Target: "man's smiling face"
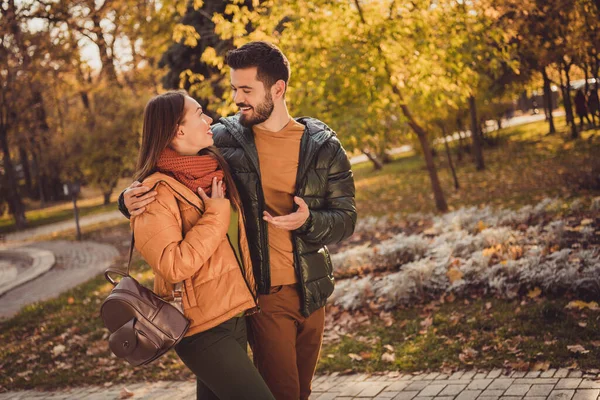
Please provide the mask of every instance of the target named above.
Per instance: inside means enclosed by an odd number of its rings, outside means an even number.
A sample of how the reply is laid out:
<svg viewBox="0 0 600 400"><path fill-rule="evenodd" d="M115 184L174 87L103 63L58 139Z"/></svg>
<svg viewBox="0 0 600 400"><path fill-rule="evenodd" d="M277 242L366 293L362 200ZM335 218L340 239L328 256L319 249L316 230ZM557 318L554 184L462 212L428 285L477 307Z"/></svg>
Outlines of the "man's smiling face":
<svg viewBox="0 0 600 400"><path fill-rule="evenodd" d="M274 107L273 99L269 89L268 91L262 82L257 79L257 67L243 69L231 69L230 75L233 98L241 113L240 122L243 126L250 127L265 121L270 117Z"/></svg>

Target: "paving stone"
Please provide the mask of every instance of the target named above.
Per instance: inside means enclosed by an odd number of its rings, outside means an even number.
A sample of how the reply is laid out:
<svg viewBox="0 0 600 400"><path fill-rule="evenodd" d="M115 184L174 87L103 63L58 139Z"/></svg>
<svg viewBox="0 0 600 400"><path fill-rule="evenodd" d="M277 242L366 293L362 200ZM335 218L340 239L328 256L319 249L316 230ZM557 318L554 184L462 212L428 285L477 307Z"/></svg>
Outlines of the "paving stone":
<svg viewBox="0 0 600 400"><path fill-rule="evenodd" d="M464 375L464 371L458 371L454 373L448 378L451 380L455 380L459 379Z"/></svg>
<svg viewBox="0 0 600 400"><path fill-rule="evenodd" d="M569 378L577 378L582 377L583 374L582 371L576 370L569 372Z"/></svg>
<svg viewBox="0 0 600 400"><path fill-rule="evenodd" d="M482 391L480 390L474 390L468 391L466 390L462 392L454 399L457 400L475 400L480 395Z"/></svg>
<svg viewBox="0 0 600 400"><path fill-rule="evenodd" d="M431 397L436 396L447 386L444 384L431 384L426 387L420 392L418 396L421 397Z"/></svg>
<svg viewBox="0 0 600 400"><path fill-rule="evenodd" d="M573 400L596 400L600 394L600 390L596 389L587 389L583 390L577 390L574 395Z"/></svg>
<svg viewBox="0 0 600 400"><path fill-rule="evenodd" d="M575 392L575 390L553 390L548 398L548 400L571 400Z"/></svg>
<svg viewBox="0 0 600 400"><path fill-rule="evenodd" d="M543 371L540 376L540 377L545 378L552 378L556 372L558 370L554 369L548 369L547 371Z"/></svg>
<svg viewBox="0 0 600 400"><path fill-rule="evenodd" d="M502 398L501 396L499 400L519 400L523 398L524 397L516 396L503 396Z"/></svg>
<svg viewBox="0 0 600 400"><path fill-rule="evenodd" d="M532 385L524 384L512 384L506 391L504 395L507 396L523 396L530 390L531 386Z"/></svg>
<svg viewBox="0 0 600 400"><path fill-rule="evenodd" d="M502 373L502 370L500 369L495 369L491 371L490 371L487 376L488 379L494 379L500 377Z"/></svg>
<svg viewBox="0 0 600 400"><path fill-rule="evenodd" d="M554 385L559 382L559 378L518 378L517 380L516 378L514 383L527 384L550 384Z"/></svg>
<svg viewBox="0 0 600 400"><path fill-rule="evenodd" d="M411 382L405 381L397 381L388 386L383 390L388 391L393 391L391 392L397 391L401 391L405 389L410 383Z"/></svg>
<svg viewBox="0 0 600 400"><path fill-rule="evenodd" d="M561 369L557 369L559 370L555 373L554 378L564 378L568 376L570 370L562 368Z"/></svg>
<svg viewBox="0 0 600 400"><path fill-rule="evenodd" d="M578 388L581 389L600 389L600 381L591 380L585 379L580 384Z"/></svg>
<svg viewBox="0 0 600 400"><path fill-rule="evenodd" d="M582 379L580 378L562 378L564 379L560 379L555 388L558 389L576 389L582 381Z"/></svg>
<svg viewBox="0 0 600 400"><path fill-rule="evenodd" d="M510 376L513 378L521 378L525 377L526 373L527 372L521 371L516 371Z"/></svg>
<svg viewBox="0 0 600 400"><path fill-rule="evenodd" d="M541 373L541 371L531 371L527 373L525 377L528 378L536 378L540 377Z"/></svg>
<svg viewBox="0 0 600 400"><path fill-rule="evenodd" d="M515 379L509 378L496 378L488 387L488 389L507 389L513 384L514 380Z"/></svg>
<svg viewBox="0 0 600 400"><path fill-rule="evenodd" d="M501 398L498 396L482 396L478 397L478 400L498 400Z"/></svg>
<svg viewBox="0 0 600 400"><path fill-rule="evenodd" d="M434 379L437 381L442 380L446 380L450 377L448 375L444 374L440 374L439 376Z"/></svg>
<svg viewBox="0 0 600 400"><path fill-rule="evenodd" d="M467 385L465 384L462 384L458 385L448 385L444 388L440 394L440 396L453 396L457 395L465 389Z"/></svg>
<svg viewBox="0 0 600 400"><path fill-rule="evenodd" d="M429 385L430 385L430 382L424 381L416 381L418 382L413 382L404 389L406 391L420 391L422 390Z"/></svg>
<svg viewBox="0 0 600 400"><path fill-rule="evenodd" d="M485 373L478 373L471 379L477 380L481 379L485 379L487 377L488 373L487 372Z"/></svg>
<svg viewBox="0 0 600 400"><path fill-rule="evenodd" d="M435 400L454 400L455 397L453 396L438 396L433 399Z"/></svg>
<svg viewBox="0 0 600 400"><path fill-rule="evenodd" d="M522 399L527 400L546 400L546 396L536 396L532 397L528 396L526 396Z"/></svg>
<svg viewBox="0 0 600 400"><path fill-rule="evenodd" d="M495 389L486 389L488 390L484 390L480 396L480 398L485 397L500 397L504 394L505 390L499 389L493 390Z"/></svg>
<svg viewBox="0 0 600 400"><path fill-rule="evenodd" d="M463 380L467 379L471 379L475 376L476 372L477 371L468 371L467 373L466 371L460 379Z"/></svg>
<svg viewBox="0 0 600 400"><path fill-rule="evenodd" d="M483 390L487 388L492 382L494 380L490 379L477 379L475 380L474 380L468 385L467 390Z"/></svg>
<svg viewBox="0 0 600 400"><path fill-rule="evenodd" d="M368 382L356 382L345 387L339 394L340 397L349 396L353 397L356 396L370 385L369 384Z"/></svg>
<svg viewBox="0 0 600 400"><path fill-rule="evenodd" d="M387 385L388 384L376 383L372 383L367 386L364 390L359 393L358 397L360 398L377 396L380 392L382 392Z"/></svg>
<svg viewBox="0 0 600 400"><path fill-rule="evenodd" d="M431 373L427 375L424 379L425 380L433 380L437 378L440 374L441 373Z"/></svg>
<svg viewBox="0 0 600 400"><path fill-rule="evenodd" d="M532 397L548 396L555 386L546 384L544 385L533 385L529 391L525 396Z"/></svg>
<svg viewBox="0 0 600 400"><path fill-rule="evenodd" d="M315 398L317 399L314 400L331 400L335 399L338 394L339 393L332 392L328 392L322 394ZM310 399L312 400L312 398Z"/></svg>
<svg viewBox="0 0 600 400"><path fill-rule="evenodd" d="M396 396L392 399L395 400L411 400L416 396L418 392L411 391L413 392L401 392Z"/></svg>
<svg viewBox="0 0 600 400"><path fill-rule="evenodd" d="M398 392L393 392L385 391L380 393L373 399L377 400L382 399L391 399L400 393Z"/></svg>

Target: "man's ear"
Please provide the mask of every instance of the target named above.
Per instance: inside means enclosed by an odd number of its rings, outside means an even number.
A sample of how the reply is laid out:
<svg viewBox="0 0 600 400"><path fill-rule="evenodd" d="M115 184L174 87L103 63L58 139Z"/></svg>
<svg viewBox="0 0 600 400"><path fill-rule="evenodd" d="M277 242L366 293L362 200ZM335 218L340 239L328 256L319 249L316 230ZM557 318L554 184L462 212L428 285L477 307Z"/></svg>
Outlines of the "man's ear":
<svg viewBox="0 0 600 400"><path fill-rule="evenodd" d="M277 98L283 98L285 94L286 90L286 84L283 80L279 80L273 85L272 90L272 97Z"/></svg>

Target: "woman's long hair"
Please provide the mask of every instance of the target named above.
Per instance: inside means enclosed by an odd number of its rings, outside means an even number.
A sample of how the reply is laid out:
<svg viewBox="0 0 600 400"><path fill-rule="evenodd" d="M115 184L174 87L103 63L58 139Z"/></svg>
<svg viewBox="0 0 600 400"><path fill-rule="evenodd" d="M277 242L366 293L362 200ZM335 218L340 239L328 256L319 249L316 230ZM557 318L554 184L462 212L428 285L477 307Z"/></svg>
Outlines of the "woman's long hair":
<svg viewBox="0 0 600 400"><path fill-rule="evenodd" d="M142 182L148 176L157 171L156 166L161 153L175 138L177 130L177 125L181 123L185 113L185 97L189 96L186 91L180 90L176 91L170 91L152 98L145 107L142 134L142 142L139 151L135 176L135 180ZM199 155L208 155L218 161L219 168L223 170L227 193L227 197L237 210L241 210L240 198L228 166L225 160L216 147L213 146L200 150Z"/></svg>

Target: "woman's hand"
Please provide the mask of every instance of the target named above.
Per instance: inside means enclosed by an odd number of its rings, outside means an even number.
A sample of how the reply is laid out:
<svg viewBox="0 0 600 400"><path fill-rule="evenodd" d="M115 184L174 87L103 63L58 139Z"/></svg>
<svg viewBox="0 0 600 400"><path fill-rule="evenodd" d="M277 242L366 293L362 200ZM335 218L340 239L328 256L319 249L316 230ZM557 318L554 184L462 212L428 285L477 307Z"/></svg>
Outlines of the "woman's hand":
<svg viewBox="0 0 600 400"><path fill-rule="evenodd" d="M212 183L211 196L210 198L214 199L221 199L225 198L223 188L223 180L217 181L219 180L215 177L214 176ZM207 200L209 199L208 195L207 195L201 187L198 188L198 193L202 200Z"/></svg>

